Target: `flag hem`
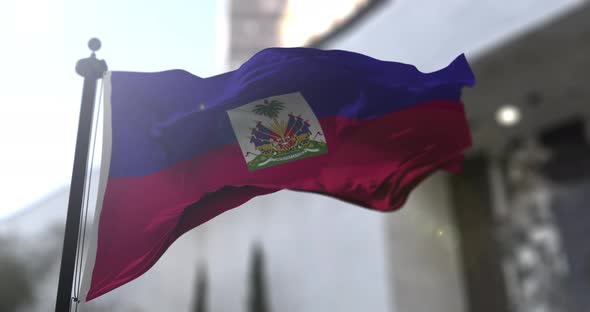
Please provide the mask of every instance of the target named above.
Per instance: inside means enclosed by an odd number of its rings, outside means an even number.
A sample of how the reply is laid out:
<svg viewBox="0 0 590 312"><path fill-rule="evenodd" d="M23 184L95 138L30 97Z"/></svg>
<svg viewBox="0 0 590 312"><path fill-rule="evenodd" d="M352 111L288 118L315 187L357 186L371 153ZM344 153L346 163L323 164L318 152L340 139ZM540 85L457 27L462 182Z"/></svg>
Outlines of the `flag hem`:
<svg viewBox="0 0 590 312"><path fill-rule="evenodd" d="M88 238L88 250L84 267L79 301L85 302L90 289L96 257L99 222L106 189L106 185L108 180L110 167L112 147L112 126L111 103L111 72L107 71L103 77L104 87L103 126L103 133L102 160L99 178L99 186L97 196L97 202L94 215L94 219L90 231Z"/></svg>

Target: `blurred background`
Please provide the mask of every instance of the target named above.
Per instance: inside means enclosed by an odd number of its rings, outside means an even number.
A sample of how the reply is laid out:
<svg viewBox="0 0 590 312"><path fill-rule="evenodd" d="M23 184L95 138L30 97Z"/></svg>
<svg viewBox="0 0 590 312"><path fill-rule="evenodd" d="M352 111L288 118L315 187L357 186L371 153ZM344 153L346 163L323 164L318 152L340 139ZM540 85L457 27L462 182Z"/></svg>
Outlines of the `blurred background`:
<svg viewBox="0 0 590 312"><path fill-rule="evenodd" d="M385 214L362 209L326 197L285 191L255 199L187 233L173 245L150 271L130 283L77 308L81 311L229 311L268 312L277 311L472 312L498 311L529 312L590 312L590 70L590 2L578 0L521 0L517 1L415 0L176 0L172 1L4 0L0 4L0 304L0 311L53 311L83 79L74 73L75 62L89 54L86 43L90 37L100 37L104 47L97 53L113 70L152 71L182 68L204 78L234 69L259 50L273 46L305 46L356 51L379 59L415 64L423 72L435 71L449 64L458 55L465 52L477 79L476 87L465 90L463 97L474 141L460 175L437 173L420 185L400 211Z"/></svg>

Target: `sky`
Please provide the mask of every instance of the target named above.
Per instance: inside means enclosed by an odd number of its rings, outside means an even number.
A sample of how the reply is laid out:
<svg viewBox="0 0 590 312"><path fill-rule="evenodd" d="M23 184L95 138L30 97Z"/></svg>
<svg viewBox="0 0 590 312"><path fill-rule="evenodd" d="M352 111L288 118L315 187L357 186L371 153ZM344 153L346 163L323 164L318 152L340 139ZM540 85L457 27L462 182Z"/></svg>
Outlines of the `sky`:
<svg viewBox="0 0 590 312"><path fill-rule="evenodd" d="M102 41L102 48L97 54L98 58L105 59L110 70L143 71L159 71L171 69L183 69L203 77L218 74L221 67L216 52L216 19L218 8L215 0L99 0L1 0L0 6L0 218L6 217L67 185L71 177L83 79L74 72L76 60L90 56L87 43L90 38L97 37Z"/></svg>

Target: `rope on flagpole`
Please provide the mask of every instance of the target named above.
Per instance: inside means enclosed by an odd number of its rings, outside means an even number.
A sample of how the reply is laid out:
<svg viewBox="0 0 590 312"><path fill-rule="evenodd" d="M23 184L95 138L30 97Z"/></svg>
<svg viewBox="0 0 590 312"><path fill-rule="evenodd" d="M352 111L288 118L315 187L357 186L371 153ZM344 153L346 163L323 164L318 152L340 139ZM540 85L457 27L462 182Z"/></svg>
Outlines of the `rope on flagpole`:
<svg viewBox="0 0 590 312"><path fill-rule="evenodd" d="M76 249L76 254L74 270L73 293L73 300L75 303L75 308L77 312L79 294L77 292L79 280L78 281L79 276L78 271L80 270L81 264L80 257L81 259L80 242L84 225L82 221L84 217L86 210L83 204L81 208L80 218L79 223L80 225L77 236ZM84 180L84 185L82 199L82 204L85 203L88 196L88 191L89 179ZM88 165L85 169L85 174L87 178L89 174ZM89 153L92 160L93 153ZM94 117L92 122L94 123ZM91 136L93 135L91 131ZM92 165L89 167L92 168Z"/></svg>

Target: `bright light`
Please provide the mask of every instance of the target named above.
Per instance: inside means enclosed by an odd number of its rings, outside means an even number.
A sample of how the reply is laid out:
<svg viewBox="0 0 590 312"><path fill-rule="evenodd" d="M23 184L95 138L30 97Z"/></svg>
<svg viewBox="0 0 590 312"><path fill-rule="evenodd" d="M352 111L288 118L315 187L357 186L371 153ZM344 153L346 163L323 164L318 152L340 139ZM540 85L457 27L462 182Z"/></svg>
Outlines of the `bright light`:
<svg viewBox="0 0 590 312"><path fill-rule="evenodd" d="M498 123L504 126L512 126L516 124L520 121L521 117L520 111L517 107L508 105L502 107L498 110L496 114L496 118Z"/></svg>
<svg viewBox="0 0 590 312"><path fill-rule="evenodd" d="M281 44L284 46L302 46L308 43L312 39L322 35L330 31L345 21L361 8L367 4L368 0L289 0L285 12L281 25Z"/></svg>
<svg viewBox="0 0 590 312"><path fill-rule="evenodd" d="M71 176L83 79L74 72L75 61L90 54L86 44L90 37L100 37L104 46L98 53L98 57L106 59L111 69L139 71L158 71L176 68L181 68L201 76L208 76L218 73L213 60L215 56L215 33L208 27L215 24L216 1L177 0L174 5L162 2L103 0L99 3L94 1L34 0L0 0L0 32L1 36L0 67L0 149L0 219L7 217L67 185ZM161 21L161 25L153 23L154 19ZM127 12L140 12L130 16Z"/></svg>

